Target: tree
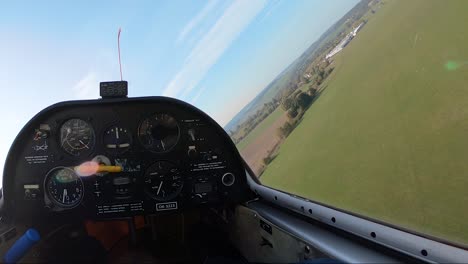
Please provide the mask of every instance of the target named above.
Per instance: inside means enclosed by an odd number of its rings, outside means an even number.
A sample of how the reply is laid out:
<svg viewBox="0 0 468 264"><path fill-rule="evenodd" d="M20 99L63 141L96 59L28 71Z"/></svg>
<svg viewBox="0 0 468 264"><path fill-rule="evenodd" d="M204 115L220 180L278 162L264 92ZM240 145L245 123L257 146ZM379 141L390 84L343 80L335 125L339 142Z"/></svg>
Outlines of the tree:
<svg viewBox="0 0 468 264"><path fill-rule="evenodd" d="M296 96L296 100L299 107L304 110L309 106L312 100L312 97L307 94L308 93L301 92Z"/></svg>
<svg viewBox="0 0 468 264"><path fill-rule="evenodd" d="M315 81L316 85L320 85L322 83L323 79L319 74L315 79Z"/></svg>
<svg viewBox="0 0 468 264"><path fill-rule="evenodd" d="M288 122L286 122L282 127L278 128L278 133L280 137L285 138L291 133L294 128L295 127Z"/></svg>
<svg viewBox="0 0 468 264"><path fill-rule="evenodd" d="M312 98L315 97L316 93L317 93L317 89L313 86L311 86L308 90L309 97L310 95Z"/></svg>
<svg viewBox="0 0 468 264"><path fill-rule="evenodd" d="M297 116L299 112L298 113L298 108L299 107L295 106L293 107L292 107L289 109L287 114L290 119L291 117L291 119L296 117Z"/></svg>
<svg viewBox="0 0 468 264"><path fill-rule="evenodd" d="M324 69L320 68L319 67L318 73L317 73L320 78L323 79L324 79L325 73Z"/></svg>
<svg viewBox="0 0 468 264"><path fill-rule="evenodd" d="M283 110L287 111L292 107L294 103L292 98L288 97L287 98L283 98L281 105L283 109Z"/></svg>

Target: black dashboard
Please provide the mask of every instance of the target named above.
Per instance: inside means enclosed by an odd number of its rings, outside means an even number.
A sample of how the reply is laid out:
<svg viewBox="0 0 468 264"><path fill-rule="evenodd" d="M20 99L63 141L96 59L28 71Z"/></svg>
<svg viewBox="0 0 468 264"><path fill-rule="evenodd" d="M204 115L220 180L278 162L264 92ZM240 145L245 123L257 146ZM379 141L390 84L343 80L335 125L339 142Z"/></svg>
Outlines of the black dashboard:
<svg viewBox="0 0 468 264"><path fill-rule="evenodd" d="M206 114L192 106L179 100L162 97L145 97L139 98L106 99L64 102L53 105L38 113L22 130L11 147L4 169L4 201L6 208L18 218L29 218L38 215L78 215L93 219L118 218L178 211L202 205L234 204L247 200L249 195L243 162L236 148L224 130Z"/></svg>

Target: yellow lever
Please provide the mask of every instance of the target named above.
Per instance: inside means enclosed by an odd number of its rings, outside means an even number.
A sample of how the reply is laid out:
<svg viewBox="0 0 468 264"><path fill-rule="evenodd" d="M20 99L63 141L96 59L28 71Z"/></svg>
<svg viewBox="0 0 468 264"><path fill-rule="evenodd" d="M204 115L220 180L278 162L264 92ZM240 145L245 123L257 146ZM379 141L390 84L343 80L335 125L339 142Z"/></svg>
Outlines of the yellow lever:
<svg viewBox="0 0 468 264"><path fill-rule="evenodd" d="M113 166L103 165L99 165L97 172L104 172L115 173L122 172L123 168L120 166Z"/></svg>
<svg viewBox="0 0 468 264"><path fill-rule="evenodd" d="M101 165L95 162L86 162L74 168L76 173L80 176L90 176L101 172L116 173L124 171L122 170L124 169L120 166L102 165Z"/></svg>

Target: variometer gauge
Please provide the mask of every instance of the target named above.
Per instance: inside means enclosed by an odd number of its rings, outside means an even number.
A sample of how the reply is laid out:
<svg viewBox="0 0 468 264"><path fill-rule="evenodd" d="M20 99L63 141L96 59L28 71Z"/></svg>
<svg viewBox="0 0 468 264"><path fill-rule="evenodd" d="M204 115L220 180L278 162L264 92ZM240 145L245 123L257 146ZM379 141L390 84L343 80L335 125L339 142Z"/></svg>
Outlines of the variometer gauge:
<svg viewBox="0 0 468 264"><path fill-rule="evenodd" d="M148 195L154 199L158 201L169 201L176 198L182 190L183 186L183 178L179 170L173 163L166 161L158 161L148 168L145 174L144 183L145 181L145 190Z"/></svg>
<svg viewBox="0 0 468 264"><path fill-rule="evenodd" d="M90 124L83 120L79 119L69 119L61 126L60 131L60 144L63 149L68 153L75 156L80 156L82 153L92 149L95 143L95 136L94 131Z"/></svg>
<svg viewBox="0 0 468 264"><path fill-rule="evenodd" d="M178 124L175 118L167 114L155 114L150 117L143 120L140 124L138 131L138 138L141 144L147 149L154 152L158 153L167 152L171 150L177 143L179 139L180 133Z"/></svg>
<svg viewBox="0 0 468 264"><path fill-rule="evenodd" d="M63 167L56 167L49 172L46 177L45 182L45 186L46 192L51 201L60 207L65 208L72 208L78 205L81 201L83 197L83 191L84 189L82 180L75 173L72 169Z"/></svg>

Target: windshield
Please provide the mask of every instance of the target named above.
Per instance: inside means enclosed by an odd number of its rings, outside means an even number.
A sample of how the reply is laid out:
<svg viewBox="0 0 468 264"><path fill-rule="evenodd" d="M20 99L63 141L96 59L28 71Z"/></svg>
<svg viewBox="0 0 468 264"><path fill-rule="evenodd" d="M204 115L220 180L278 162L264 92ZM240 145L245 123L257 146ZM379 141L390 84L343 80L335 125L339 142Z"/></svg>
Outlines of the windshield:
<svg viewBox="0 0 468 264"><path fill-rule="evenodd" d="M170 96L189 102L206 112L224 127L255 174L264 185L418 232L462 244L468 244L468 231L466 227L468 195L468 58L467 1L404 0L268 1L253 0L237 1L175 1L101 2L92 1L60 2L12 1L2 4L0 11L0 74L2 125L0 140L0 167L2 171L7 152L17 133L32 116L45 107L58 101L99 98L99 81L121 80L116 32L121 28L120 43L123 79L129 81L129 96Z"/></svg>

